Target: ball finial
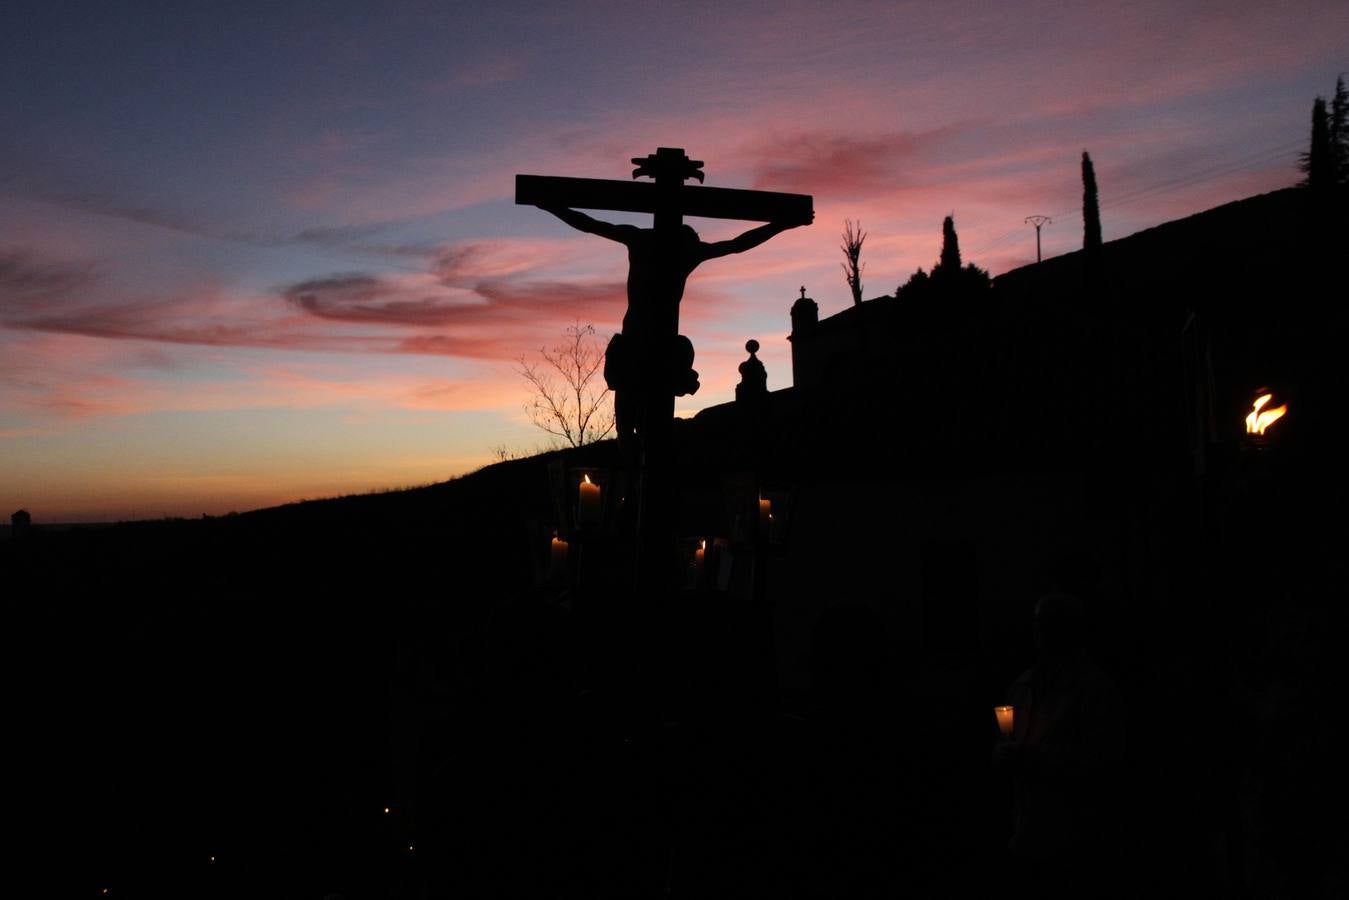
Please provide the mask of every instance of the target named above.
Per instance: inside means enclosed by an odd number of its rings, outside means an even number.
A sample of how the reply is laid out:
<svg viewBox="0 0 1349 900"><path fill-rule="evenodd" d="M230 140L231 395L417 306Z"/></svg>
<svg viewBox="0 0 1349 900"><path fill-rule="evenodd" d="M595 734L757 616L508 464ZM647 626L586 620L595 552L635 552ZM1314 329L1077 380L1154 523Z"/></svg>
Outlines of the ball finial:
<svg viewBox="0 0 1349 900"><path fill-rule="evenodd" d="M760 349L760 345L758 341L750 338L745 344L745 348L750 354L754 354Z"/></svg>

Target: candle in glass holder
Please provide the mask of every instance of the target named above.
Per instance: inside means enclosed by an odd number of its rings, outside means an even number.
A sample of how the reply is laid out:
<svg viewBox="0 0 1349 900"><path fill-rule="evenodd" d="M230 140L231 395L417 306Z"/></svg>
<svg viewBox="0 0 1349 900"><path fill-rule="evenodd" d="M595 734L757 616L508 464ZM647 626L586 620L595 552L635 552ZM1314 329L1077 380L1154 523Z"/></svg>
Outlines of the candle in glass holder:
<svg viewBox="0 0 1349 900"><path fill-rule="evenodd" d="M1013 731L1014 709L1012 706L996 706L994 710L1000 732L1005 737L1010 737Z"/></svg>
<svg viewBox="0 0 1349 900"><path fill-rule="evenodd" d="M549 575L553 578L557 578L566 571L569 546L568 542L559 538L555 533L551 542ZM384 812L389 812L387 807Z"/></svg>
<svg viewBox="0 0 1349 900"><path fill-rule="evenodd" d="M759 502L759 525L761 537L766 540L769 535L769 531L772 519L772 500L760 497Z"/></svg>
<svg viewBox="0 0 1349 900"><path fill-rule="evenodd" d="M701 581L704 572L705 562L706 540L704 539L695 551L694 560L694 571L695 581Z"/></svg>
<svg viewBox="0 0 1349 900"><path fill-rule="evenodd" d="M579 485L579 496L577 520L579 524L596 524L600 522L602 517L601 490L600 486L592 482L587 473Z"/></svg>

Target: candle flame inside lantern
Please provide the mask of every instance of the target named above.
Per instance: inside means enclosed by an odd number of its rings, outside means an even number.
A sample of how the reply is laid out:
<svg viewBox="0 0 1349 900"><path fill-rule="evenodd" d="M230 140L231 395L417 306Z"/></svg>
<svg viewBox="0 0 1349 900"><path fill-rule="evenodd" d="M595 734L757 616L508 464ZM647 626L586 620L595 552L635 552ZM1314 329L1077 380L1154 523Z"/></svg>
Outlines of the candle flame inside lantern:
<svg viewBox="0 0 1349 900"><path fill-rule="evenodd" d="M1262 394L1254 400L1252 412L1245 418L1247 434L1264 435L1268 427L1287 413L1287 404L1270 409L1265 409L1266 405L1272 400L1272 394Z"/></svg>
<svg viewBox="0 0 1349 900"><path fill-rule="evenodd" d="M577 523L583 525L596 525L601 524L603 518L602 509L602 493L601 486L593 482L588 474L583 474L583 480L578 485L578 496Z"/></svg>

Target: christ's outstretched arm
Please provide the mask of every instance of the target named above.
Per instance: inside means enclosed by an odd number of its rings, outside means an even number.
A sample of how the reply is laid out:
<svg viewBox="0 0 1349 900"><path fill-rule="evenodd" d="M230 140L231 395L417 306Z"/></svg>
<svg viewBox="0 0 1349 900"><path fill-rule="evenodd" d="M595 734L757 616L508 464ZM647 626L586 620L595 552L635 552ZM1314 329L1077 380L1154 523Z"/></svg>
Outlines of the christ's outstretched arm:
<svg viewBox="0 0 1349 900"><path fill-rule="evenodd" d="M628 244L639 231L635 226L614 224L595 219L585 214L569 208L553 207L540 207L576 229L622 243Z"/></svg>
<svg viewBox="0 0 1349 900"><path fill-rule="evenodd" d="M745 232L735 238L729 240L705 244L702 251L702 258L706 260L742 252L756 247L782 232L791 228L813 223L813 211L809 220L794 222L771 222Z"/></svg>

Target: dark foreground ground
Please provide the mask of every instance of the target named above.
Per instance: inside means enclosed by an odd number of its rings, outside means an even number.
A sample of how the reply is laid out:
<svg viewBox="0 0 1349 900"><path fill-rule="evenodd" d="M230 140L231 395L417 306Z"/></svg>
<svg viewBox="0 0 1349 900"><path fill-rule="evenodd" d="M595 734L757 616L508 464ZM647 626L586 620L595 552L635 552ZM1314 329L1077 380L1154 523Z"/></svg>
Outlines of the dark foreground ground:
<svg viewBox="0 0 1349 900"><path fill-rule="evenodd" d="M840 595L812 630L808 686L785 691L773 673L762 612L726 593L690 591L643 599L621 591L566 592L540 587L536 534L549 517L547 489L524 462L394 500L372 496L219 519L33 534L0 544L6 580L10 852L49 896L302 897L1005 896L1023 883L1002 852L1010 833L1010 785L989 763L995 737L989 708L1033 658L1027 627L1001 636L998 647L932 648L905 642L871 606ZM1343 896L1345 875L1343 592L1333 551L1318 549L1314 575L1284 549L1249 563L1270 602L1216 616L1163 608L1139 611L1145 644L1094 633L1102 664L1118 688L1119 762L1094 785L1081 860L1093 896Z"/></svg>

